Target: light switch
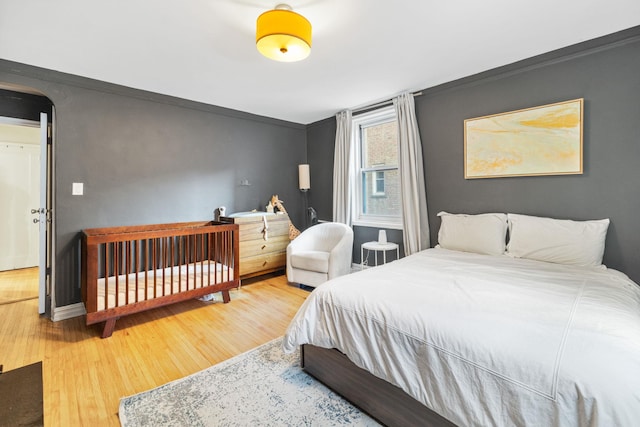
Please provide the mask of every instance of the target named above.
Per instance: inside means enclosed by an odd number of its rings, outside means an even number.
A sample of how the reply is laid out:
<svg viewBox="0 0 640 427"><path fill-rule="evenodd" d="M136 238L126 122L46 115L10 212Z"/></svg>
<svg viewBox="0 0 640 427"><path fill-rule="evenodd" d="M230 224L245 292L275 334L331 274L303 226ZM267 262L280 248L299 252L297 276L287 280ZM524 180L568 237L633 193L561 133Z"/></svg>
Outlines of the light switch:
<svg viewBox="0 0 640 427"><path fill-rule="evenodd" d="M83 195L83 183L73 183L72 186L72 195Z"/></svg>

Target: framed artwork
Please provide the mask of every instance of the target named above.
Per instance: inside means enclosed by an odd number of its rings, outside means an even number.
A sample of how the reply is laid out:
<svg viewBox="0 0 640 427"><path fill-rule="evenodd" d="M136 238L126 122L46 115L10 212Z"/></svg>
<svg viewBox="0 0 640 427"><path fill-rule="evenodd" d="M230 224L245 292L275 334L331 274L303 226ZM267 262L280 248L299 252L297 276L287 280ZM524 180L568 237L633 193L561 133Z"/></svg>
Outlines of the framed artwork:
<svg viewBox="0 0 640 427"><path fill-rule="evenodd" d="M583 98L547 105L464 120L464 161L465 179L550 175L583 174Z"/></svg>

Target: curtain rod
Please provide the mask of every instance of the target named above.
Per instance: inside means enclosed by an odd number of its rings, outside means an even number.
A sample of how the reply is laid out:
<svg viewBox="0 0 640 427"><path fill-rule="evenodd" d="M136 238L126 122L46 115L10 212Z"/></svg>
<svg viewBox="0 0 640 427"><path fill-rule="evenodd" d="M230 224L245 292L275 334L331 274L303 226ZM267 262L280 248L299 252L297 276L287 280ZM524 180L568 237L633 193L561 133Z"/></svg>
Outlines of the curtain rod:
<svg viewBox="0 0 640 427"><path fill-rule="evenodd" d="M394 98L374 104L357 108L351 110L353 115L353 113L355 113L364 111L384 106L392 103ZM418 91L411 94L414 97L422 95L422 91Z"/></svg>

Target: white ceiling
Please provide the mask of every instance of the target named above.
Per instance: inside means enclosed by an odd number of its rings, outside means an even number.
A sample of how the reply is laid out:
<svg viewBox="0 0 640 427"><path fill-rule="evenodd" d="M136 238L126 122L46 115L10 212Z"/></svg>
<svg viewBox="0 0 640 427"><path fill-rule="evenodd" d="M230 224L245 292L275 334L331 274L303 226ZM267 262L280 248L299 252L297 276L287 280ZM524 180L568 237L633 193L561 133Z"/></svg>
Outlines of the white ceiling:
<svg viewBox="0 0 640 427"><path fill-rule="evenodd" d="M330 117L341 109L358 107L389 98L405 90L413 91L426 88L640 24L640 0L634 0L456 0L289 0L293 9L308 18L313 26L313 45L310 57L299 63L278 63L262 57L255 48L255 21L259 14L274 7L279 1L246 0L0 0L0 58L155 92L303 124Z"/></svg>

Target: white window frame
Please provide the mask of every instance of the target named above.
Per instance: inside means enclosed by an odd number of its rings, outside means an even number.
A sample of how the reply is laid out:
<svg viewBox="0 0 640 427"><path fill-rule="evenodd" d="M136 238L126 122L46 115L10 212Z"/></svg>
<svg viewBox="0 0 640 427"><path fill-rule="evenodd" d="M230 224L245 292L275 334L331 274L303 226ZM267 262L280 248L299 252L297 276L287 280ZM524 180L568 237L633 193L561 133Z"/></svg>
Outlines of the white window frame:
<svg viewBox="0 0 640 427"><path fill-rule="evenodd" d="M362 153L361 129L393 121L397 122L397 117L395 107L391 105L358 115L352 118L352 133L351 140L354 156L351 169L352 171L351 182L355 192L352 201L352 221L353 225L379 228L397 229L402 230L402 214L394 216L363 214L363 189L363 185L361 177L363 172L371 172L393 170L397 170L400 175L400 164L397 167L379 166L367 168L363 168ZM382 193L374 193L376 196ZM375 179L373 184L375 190Z"/></svg>

